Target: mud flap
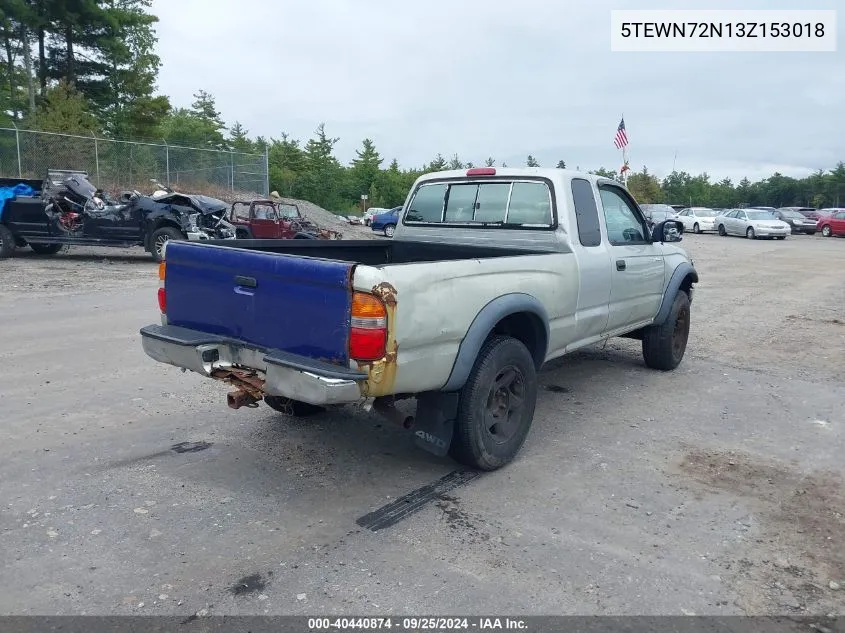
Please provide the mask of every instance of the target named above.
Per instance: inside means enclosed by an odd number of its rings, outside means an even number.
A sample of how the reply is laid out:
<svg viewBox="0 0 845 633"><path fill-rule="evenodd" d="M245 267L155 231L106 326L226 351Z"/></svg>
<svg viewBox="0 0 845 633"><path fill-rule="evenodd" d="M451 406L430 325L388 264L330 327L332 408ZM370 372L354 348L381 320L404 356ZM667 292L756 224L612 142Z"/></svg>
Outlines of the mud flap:
<svg viewBox="0 0 845 633"><path fill-rule="evenodd" d="M417 395L417 407L414 424L414 441L418 447L440 457L447 455L452 440L455 421L457 415L459 399L459 392L429 392Z"/></svg>

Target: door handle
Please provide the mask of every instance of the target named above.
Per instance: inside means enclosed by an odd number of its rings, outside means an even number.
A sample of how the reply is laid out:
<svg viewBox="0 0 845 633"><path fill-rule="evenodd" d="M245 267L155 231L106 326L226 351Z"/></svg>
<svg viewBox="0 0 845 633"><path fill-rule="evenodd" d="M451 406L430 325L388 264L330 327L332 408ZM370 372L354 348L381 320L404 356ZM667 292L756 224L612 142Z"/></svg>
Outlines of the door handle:
<svg viewBox="0 0 845 633"><path fill-rule="evenodd" d="M257 280L253 277L242 276L238 275L239 276L235 276L234 281L238 286L253 288L257 288Z"/></svg>
<svg viewBox="0 0 845 633"><path fill-rule="evenodd" d="M616 260L616 267L617 271L622 271L626 270L626 264L625 260Z"/></svg>

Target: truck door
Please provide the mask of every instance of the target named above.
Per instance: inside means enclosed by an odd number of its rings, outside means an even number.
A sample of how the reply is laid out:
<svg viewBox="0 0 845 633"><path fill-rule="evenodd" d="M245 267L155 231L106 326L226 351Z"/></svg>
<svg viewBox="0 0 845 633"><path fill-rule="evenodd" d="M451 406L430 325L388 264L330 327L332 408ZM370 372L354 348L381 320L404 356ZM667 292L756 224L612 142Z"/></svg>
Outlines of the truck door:
<svg viewBox="0 0 845 633"><path fill-rule="evenodd" d="M279 221L274 206L271 202L254 202L251 206L251 227L254 239L277 239L281 238Z"/></svg>
<svg viewBox="0 0 845 633"><path fill-rule="evenodd" d="M617 329L653 319L659 308L662 298L665 272L661 245L651 242L646 222L632 197L621 187L602 182L599 188L610 253L610 270L612 277L608 323L605 331L611 332Z"/></svg>
<svg viewBox="0 0 845 633"><path fill-rule="evenodd" d="M599 335L605 331L608 321L612 278L608 264L610 256L606 242L602 237L598 208L593 186L587 179L573 178L571 185L578 234L577 241L573 235L572 246L576 248L581 280L576 311L576 335L573 340L580 340Z"/></svg>

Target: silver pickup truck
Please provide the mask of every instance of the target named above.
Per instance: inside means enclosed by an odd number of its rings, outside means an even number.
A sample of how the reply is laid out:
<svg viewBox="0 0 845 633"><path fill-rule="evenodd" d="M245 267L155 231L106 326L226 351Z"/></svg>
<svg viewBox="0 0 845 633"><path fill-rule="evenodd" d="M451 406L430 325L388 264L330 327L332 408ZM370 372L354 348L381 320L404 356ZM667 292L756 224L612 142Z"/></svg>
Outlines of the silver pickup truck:
<svg viewBox="0 0 845 633"><path fill-rule="evenodd" d="M658 370L673 370L683 359L690 328L690 302L698 275L686 253L672 242L680 242L684 225L671 218L650 227L630 192L613 180L570 170L530 168L477 168L426 174L416 181L407 197L393 238L374 241L238 240L198 243L169 241L160 268L158 298L162 322L141 329L143 349L153 359L232 384L227 403L232 407L267 405L286 414L309 415L332 405L362 404L411 429L419 446L484 471L498 468L513 460L530 430L538 391L537 372L544 362L611 337L641 338L645 365ZM401 415L395 401L416 399L414 415Z"/></svg>

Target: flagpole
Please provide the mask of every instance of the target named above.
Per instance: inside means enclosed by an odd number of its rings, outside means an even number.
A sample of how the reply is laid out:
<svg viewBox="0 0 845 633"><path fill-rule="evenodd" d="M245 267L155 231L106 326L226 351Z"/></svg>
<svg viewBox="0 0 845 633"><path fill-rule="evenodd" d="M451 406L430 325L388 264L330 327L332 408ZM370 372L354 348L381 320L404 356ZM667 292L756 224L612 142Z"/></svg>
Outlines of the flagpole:
<svg viewBox="0 0 845 633"><path fill-rule="evenodd" d="M628 143L626 137L626 141L621 148L622 152L622 179L623 185L627 187L627 175L628 169L626 168L628 164L627 151L627 147ZM624 121L624 113L622 113L621 120ZM625 132L627 138L627 129Z"/></svg>
<svg viewBox="0 0 845 633"><path fill-rule="evenodd" d="M622 147L623 162L623 185L627 186L628 173L628 169L624 169L624 168L628 166L627 144Z"/></svg>

